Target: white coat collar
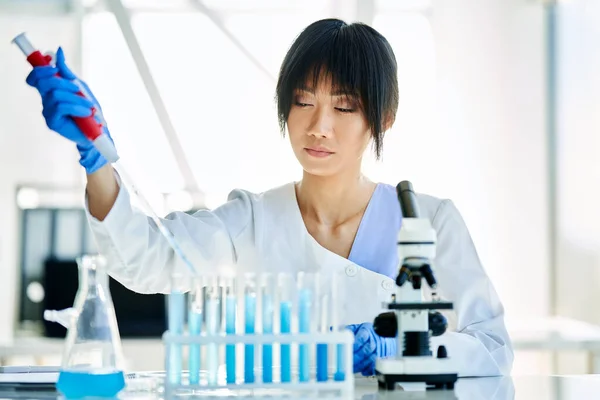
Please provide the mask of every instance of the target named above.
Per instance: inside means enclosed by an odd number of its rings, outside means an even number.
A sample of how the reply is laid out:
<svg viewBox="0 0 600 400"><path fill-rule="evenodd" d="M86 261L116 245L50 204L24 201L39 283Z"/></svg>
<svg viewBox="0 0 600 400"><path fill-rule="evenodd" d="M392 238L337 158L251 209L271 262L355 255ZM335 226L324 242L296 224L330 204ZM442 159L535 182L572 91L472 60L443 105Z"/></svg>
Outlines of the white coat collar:
<svg viewBox="0 0 600 400"><path fill-rule="evenodd" d="M267 222L282 237L276 237L277 243L271 243L271 253L277 250L277 258L284 260L287 267L294 271L315 271L328 272L323 276L337 276L343 292L340 296L343 300L342 323L346 324L372 321L375 316L382 311L381 305L383 301L388 301L394 286L392 280L378 273L366 269L343 257L321 246L309 233L304 223L298 204L295 189L295 183L293 182L264 193L266 197L264 203L269 212L262 214L269 215L272 219ZM299 259L293 259L294 254L299 254Z"/></svg>

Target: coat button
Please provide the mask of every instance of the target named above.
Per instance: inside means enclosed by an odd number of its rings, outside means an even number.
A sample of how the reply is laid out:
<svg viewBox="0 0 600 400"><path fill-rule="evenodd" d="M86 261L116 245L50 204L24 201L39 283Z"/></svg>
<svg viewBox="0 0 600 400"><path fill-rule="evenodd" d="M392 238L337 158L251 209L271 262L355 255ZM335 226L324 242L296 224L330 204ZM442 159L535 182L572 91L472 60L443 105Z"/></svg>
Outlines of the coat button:
<svg viewBox="0 0 600 400"><path fill-rule="evenodd" d="M390 291L394 289L394 282L390 280L386 280L382 281L382 287L386 290Z"/></svg>
<svg viewBox="0 0 600 400"><path fill-rule="evenodd" d="M356 266L352 265L350 265L346 267L345 271L347 276L352 277L356 275L357 274L357 270Z"/></svg>

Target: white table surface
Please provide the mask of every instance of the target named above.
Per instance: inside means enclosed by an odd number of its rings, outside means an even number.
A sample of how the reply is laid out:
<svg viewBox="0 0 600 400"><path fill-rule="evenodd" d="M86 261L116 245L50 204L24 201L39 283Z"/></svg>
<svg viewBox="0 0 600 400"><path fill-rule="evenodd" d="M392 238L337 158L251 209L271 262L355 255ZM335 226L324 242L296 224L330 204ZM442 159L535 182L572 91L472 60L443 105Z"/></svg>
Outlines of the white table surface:
<svg viewBox="0 0 600 400"><path fill-rule="evenodd" d="M496 400L543 400L548 399L557 400L566 399L564 400L594 398L600 389L600 377L586 375L573 377L552 377L532 376L485 378L459 379L454 391L414 391L398 389L392 392L378 391L374 384L370 388L364 387L362 383L357 383L356 399L364 400L387 399L458 399L463 400L467 399Z"/></svg>
<svg viewBox="0 0 600 400"><path fill-rule="evenodd" d="M423 392L396 390L392 392L386 392L378 391L374 385L364 388L362 383L357 383L356 399L364 400L387 399L448 399L473 400L477 399L486 400L551 400L579 400L600 398L600 375L581 375L579 376L529 376L459 379L454 391L431 391Z"/></svg>
<svg viewBox="0 0 600 400"><path fill-rule="evenodd" d="M577 350L600 351L600 326L585 322L565 317L556 316L554 317L530 318L526 320L515 321L507 320L506 325L515 350Z"/></svg>
<svg viewBox="0 0 600 400"><path fill-rule="evenodd" d="M523 320L506 320L507 328L515 351L539 351L552 352L553 356L551 371L557 372L559 367L556 355L561 352L582 351L587 352L588 358L586 373L600 374L600 326L587 322L559 316L551 317L534 317Z"/></svg>
<svg viewBox="0 0 600 400"><path fill-rule="evenodd" d="M361 400L395 399L474 400L566 400L600 399L600 375L581 375L579 376L531 376L459 379L454 391L414 391L397 389L392 392L379 391L374 380L362 380L357 382L354 399ZM56 399L57 395L31 392L25 394L19 394L0 391L0 399ZM119 398L140 400L144 399L153 400L164 399L163 395L152 393L131 392L122 394ZM309 396L302 399L330 398ZM178 397L183 398L197 399L200 397ZM286 399L294 399L294 397L286 397Z"/></svg>

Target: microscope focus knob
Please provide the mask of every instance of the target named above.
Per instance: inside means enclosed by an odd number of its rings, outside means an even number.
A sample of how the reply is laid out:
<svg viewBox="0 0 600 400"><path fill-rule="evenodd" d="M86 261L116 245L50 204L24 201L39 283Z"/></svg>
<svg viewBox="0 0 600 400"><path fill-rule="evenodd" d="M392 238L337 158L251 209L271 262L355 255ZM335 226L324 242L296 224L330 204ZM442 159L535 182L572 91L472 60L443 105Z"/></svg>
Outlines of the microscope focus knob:
<svg viewBox="0 0 600 400"><path fill-rule="evenodd" d="M441 344L438 348L437 353L437 358L439 359L443 359L448 358L448 355L446 347L442 345Z"/></svg>
<svg viewBox="0 0 600 400"><path fill-rule="evenodd" d="M435 311L429 313L428 319L429 329L431 332L432 336L440 336L446 331L448 324L446 317L439 312Z"/></svg>
<svg viewBox="0 0 600 400"><path fill-rule="evenodd" d="M389 338L396 337L398 330L398 324L396 314L393 312L387 312L381 314L376 317L373 324L373 328L376 334L382 337L387 337Z"/></svg>

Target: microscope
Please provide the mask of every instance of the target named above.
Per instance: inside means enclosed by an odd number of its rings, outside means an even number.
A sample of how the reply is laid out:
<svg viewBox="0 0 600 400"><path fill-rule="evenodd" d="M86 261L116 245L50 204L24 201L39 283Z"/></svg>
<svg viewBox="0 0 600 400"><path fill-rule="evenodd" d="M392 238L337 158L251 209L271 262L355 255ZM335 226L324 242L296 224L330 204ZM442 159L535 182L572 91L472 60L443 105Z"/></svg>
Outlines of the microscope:
<svg viewBox="0 0 600 400"><path fill-rule="evenodd" d="M397 241L400 268L396 281L396 293L392 295L391 302L383 305L390 311L377 316L374 322L374 330L381 337L397 337L397 355L389 358L377 359L375 369L379 387L386 390L394 390L397 383L425 383L425 388L447 389L452 390L457 379L457 373L445 346L440 345L433 354L430 344L430 336L440 336L446 331L447 325L446 317L434 310L453 310L453 303L440 301L435 292L437 284L432 267L432 263L435 257L437 236L428 218L421 218L415 193L410 182L402 181L397 186L397 193L403 217ZM434 291L432 302L425 302L422 287L425 283Z"/></svg>

